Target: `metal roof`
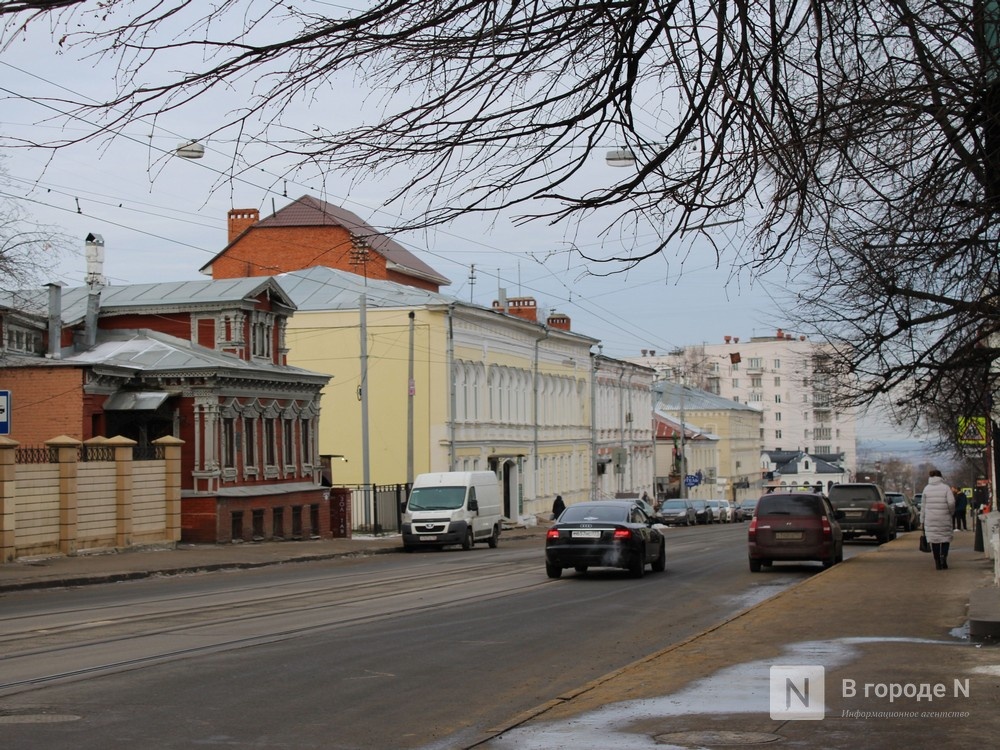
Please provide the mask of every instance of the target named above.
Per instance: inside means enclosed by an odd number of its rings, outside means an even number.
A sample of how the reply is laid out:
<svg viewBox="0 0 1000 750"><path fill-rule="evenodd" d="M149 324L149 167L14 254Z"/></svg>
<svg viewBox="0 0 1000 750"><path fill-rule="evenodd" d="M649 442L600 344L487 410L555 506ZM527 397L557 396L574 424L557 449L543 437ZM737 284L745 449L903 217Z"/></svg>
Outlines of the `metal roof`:
<svg viewBox="0 0 1000 750"><path fill-rule="evenodd" d="M179 374L210 371L225 371L233 375L250 377L264 375L275 378L326 384L331 376L287 365L277 365L261 360L245 361L234 355L209 349L169 335L149 330L133 331L100 331L97 345L86 351L73 354L56 361L35 359L35 366L43 362L70 365L98 365L125 371L166 374L171 373Z"/></svg>
<svg viewBox="0 0 1000 750"><path fill-rule="evenodd" d="M385 280L367 279L354 273L322 266L310 268L278 275L274 277L293 301L298 311L322 311L358 309L360 294L366 294L366 305L370 307L386 308L401 307L444 306L461 303L457 298Z"/></svg>
<svg viewBox="0 0 1000 750"><path fill-rule="evenodd" d="M748 411L760 415L761 411L749 405L702 390L666 381L659 381L653 384L653 391L660 394L659 401L667 408L673 410L679 410L683 398L683 409L692 411L708 410Z"/></svg>
<svg viewBox="0 0 1000 750"><path fill-rule="evenodd" d="M282 305L294 310L294 305L287 293L272 277L248 277L216 280L199 280L100 287L100 315L123 313L135 309L154 307L177 310L208 309L215 307L237 305L254 298L267 289ZM61 297L61 317L64 324L73 325L83 320L86 314L89 286L62 288ZM43 287L10 293L0 299L0 304L21 309L39 315L47 315L48 289Z"/></svg>

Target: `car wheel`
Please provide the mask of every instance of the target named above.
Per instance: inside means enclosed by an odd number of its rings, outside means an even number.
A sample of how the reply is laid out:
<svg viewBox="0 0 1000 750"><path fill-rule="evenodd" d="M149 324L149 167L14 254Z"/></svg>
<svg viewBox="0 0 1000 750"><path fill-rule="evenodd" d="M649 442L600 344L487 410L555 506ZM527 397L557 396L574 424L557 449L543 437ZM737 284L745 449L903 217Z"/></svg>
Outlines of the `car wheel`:
<svg viewBox="0 0 1000 750"><path fill-rule="evenodd" d="M553 579L557 579L561 577L562 573L562 567L553 565L546 563L546 573L549 578Z"/></svg>
<svg viewBox="0 0 1000 750"><path fill-rule="evenodd" d="M751 572L756 573L761 571L762 567L762 562L758 559L749 558L749 567Z"/></svg>
<svg viewBox="0 0 1000 750"><path fill-rule="evenodd" d="M411 545L403 545L403 551L407 553L411 553L414 551L414 547Z"/></svg>
<svg viewBox="0 0 1000 750"><path fill-rule="evenodd" d="M841 546L838 551L836 561L838 563L842 563L844 559L843 551L843 547Z"/></svg>
<svg viewBox="0 0 1000 750"><path fill-rule="evenodd" d="M630 562L628 570L633 578L642 578L645 573L645 563L642 552L635 554Z"/></svg>
<svg viewBox="0 0 1000 750"><path fill-rule="evenodd" d="M462 543L462 550L471 550L474 545L474 541L472 529L468 529L464 539Z"/></svg>
<svg viewBox="0 0 1000 750"><path fill-rule="evenodd" d="M652 562L651 569L655 572L662 572L666 569L665 548L665 542L661 541L657 558Z"/></svg>
<svg viewBox="0 0 1000 750"><path fill-rule="evenodd" d="M836 550L832 549L830 555L828 558L822 561L823 568L828 569L835 565L838 562Z"/></svg>
<svg viewBox="0 0 1000 750"><path fill-rule="evenodd" d="M488 540L488 546L493 549L497 548L499 540L500 533L499 526L494 526L493 531L491 535Z"/></svg>

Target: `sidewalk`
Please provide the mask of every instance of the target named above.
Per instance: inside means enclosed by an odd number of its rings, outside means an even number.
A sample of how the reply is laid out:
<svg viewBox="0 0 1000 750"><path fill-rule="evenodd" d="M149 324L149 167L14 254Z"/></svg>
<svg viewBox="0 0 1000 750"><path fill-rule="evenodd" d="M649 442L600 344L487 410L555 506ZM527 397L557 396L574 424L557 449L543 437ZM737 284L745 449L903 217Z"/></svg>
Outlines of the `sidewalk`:
<svg viewBox="0 0 1000 750"><path fill-rule="evenodd" d="M965 748L994 746L1000 734L1000 646L973 643L968 636L970 591L986 590L992 610L986 615L1000 620L1000 590L993 585L992 561L973 549L972 534L957 533L949 559L949 570L935 571L932 556L918 551L918 533L909 533L811 577L719 625L583 687L519 717L481 747L522 750L590 747L615 748L708 748L773 743L777 746L854 750L858 748ZM802 702L781 680L791 674L798 689L805 688L801 678L812 675L810 709L820 708L813 720L798 720L784 713L785 705L801 710ZM783 667L776 677L778 714L772 719L771 667ZM772 574L765 567L760 581Z"/></svg>

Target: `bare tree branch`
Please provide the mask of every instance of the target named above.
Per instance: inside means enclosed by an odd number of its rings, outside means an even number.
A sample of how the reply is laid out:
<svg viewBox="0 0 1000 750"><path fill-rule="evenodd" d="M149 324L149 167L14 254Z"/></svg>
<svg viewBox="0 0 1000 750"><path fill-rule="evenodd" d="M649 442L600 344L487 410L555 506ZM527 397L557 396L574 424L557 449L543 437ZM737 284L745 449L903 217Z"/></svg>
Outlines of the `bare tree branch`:
<svg viewBox="0 0 1000 750"><path fill-rule="evenodd" d="M299 164L364 176L401 166L407 175L393 196L421 199L426 210L401 229L443 224L467 213L516 209L522 221L569 222L596 215L610 227L652 227L661 239L651 250L612 243L585 256L595 269L626 270L692 236L704 235L717 260L744 263L757 275L784 267L800 290L793 302L805 327L828 339L856 380L853 397L862 401L893 390L909 405L941 397L956 372L983 372L983 338L1000 328L996 312L1000 179L1000 67L988 41L997 23L980 0L744 0L740 2L661 0L419 0L395 0L343 12L326 3L223 0L211 7L183 0L113 0L76 6L64 43L116 61L118 89L100 106L79 102L78 113L103 115L103 133L194 105L216 90L246 85L251 97L212 132L236 129L244 146L263 141L273 150L263 161L294 156ZM352 72L373 92L357 123L340 130L284 116L299 102L336 98L336 83ZM633 152L638 167L608 187L580 188L580 171L612 143ZM723 256L734 235L740 237L734 257ZM235 161L253 170L263 162L249 158Z"/></svg>

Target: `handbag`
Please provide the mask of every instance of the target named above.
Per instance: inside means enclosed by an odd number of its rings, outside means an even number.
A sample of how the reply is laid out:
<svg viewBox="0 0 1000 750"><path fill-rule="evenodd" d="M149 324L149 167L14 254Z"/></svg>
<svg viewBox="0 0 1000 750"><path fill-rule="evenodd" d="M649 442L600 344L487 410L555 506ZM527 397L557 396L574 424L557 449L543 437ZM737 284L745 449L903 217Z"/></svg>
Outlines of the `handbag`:
<svg viewBox="0 0 1000 750"><path fill-rule="evenodd" d="M921 552L931 552L931 546L928 541L925 535L921 534L919 541L919 548Z"/></svg>

